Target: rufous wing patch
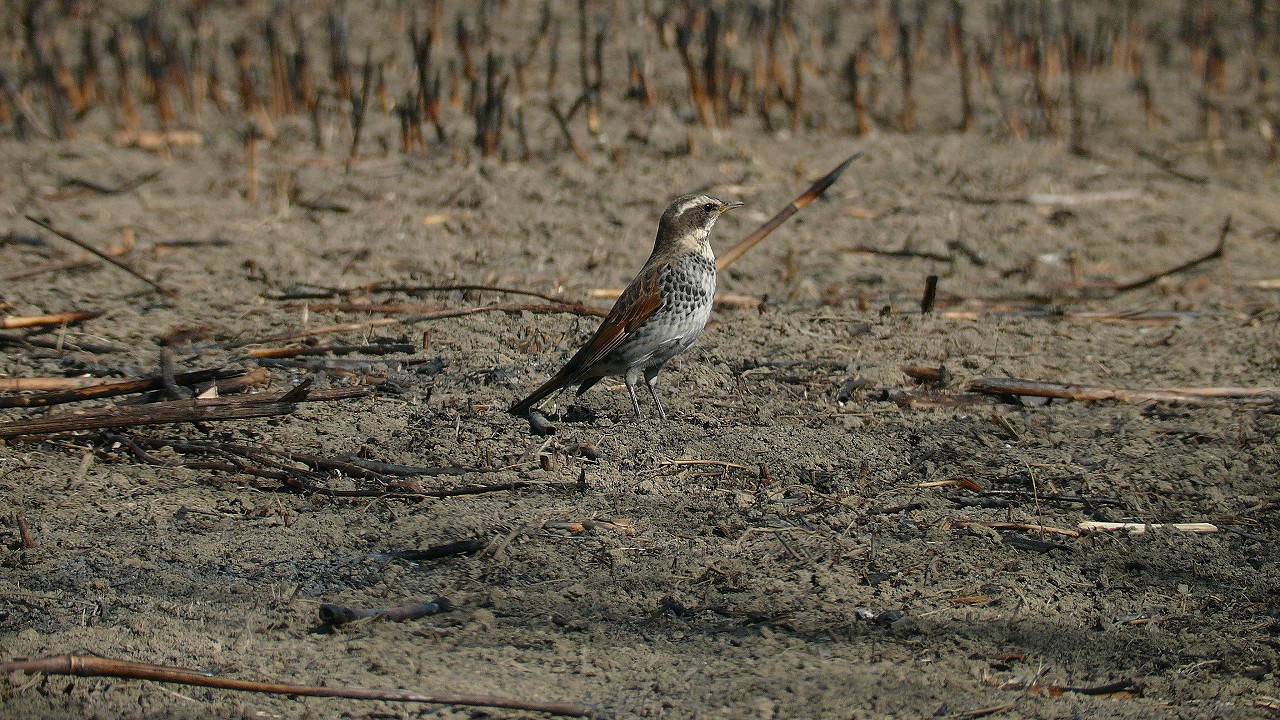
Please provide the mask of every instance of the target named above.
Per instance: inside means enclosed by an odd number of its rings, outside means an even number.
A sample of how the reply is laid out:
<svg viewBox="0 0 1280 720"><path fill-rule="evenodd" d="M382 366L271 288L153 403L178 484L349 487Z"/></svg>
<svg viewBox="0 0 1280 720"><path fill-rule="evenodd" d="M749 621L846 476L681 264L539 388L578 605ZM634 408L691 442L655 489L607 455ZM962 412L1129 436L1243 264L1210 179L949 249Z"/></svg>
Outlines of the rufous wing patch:
<svg viewBox="0 0 1280 720"><path fill-rule="evenodd" d="M664 266L660 263L644 268L620 296L596 332L566 365L563 371L566 377L575 377L607 357L652 316L664 303L661 288L661 277Z"/></svg>

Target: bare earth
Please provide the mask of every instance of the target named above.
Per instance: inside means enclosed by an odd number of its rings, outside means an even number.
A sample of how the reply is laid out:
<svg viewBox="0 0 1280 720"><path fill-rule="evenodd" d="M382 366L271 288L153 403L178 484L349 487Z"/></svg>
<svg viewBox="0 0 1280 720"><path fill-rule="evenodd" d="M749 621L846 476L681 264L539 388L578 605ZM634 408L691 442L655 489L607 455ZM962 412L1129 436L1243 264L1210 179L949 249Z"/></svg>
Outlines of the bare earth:
<svg viewBox="0 0 1280 720"><path fill-rule="evenodd" d="M1270 718L1280 709L1280 411L1273 401L1013 403L963 394L972 379L1006 377L1126 388L1280 386L1280 180L1256 131L1229 123L1222 162L1204 157L1184 47L1150 75L1166 124L1149 131L1124 76L1104 72L1084 78L1088 155L1071 154L1060 137L1008 138L985 89L975 132L957 134L954 69L936 46L918 71L918 132L897 132L896 70L877 58L876 132L854 138L838 67L870 20L850 10L838 46L809 69L806 128L767 132L753 115L713 134L695 124L675 50L659 48L650 28L623 20L608 53L601 137L572 121L588 161L569 152L540 100L526 107L533 158L521 163L513 130L502 135L508 160L482 159L470 142L474 120L446 106L449 146L407 156L399 152L398 119L374 106L358 159L343 167L351 130L334 114L330 149L314 150L306 118L278 119L276 140L260 145L258 201L246 201L242 121L204 108L202 147L174 149L172 160L102 141L111 124L103 109L87 116L75 141L0 139L0 264L6 277L80 252L21 217L34 212L104 249L131 227L137 244L121 258L180 294L169 300L103 262L0 283L7 316L94 309L102 316L66 327L61 349L22 344L21 337L58 339L60 330L5 332L0 377L155 375L163 335L181 326L201 331L174 347L177 369L256 366L247 350L301 341L231 347L235 342L385 316L406 322L313 338L315 344L399 341L415 347L344 371L270 368L272 391L313 376L317 387L377 385L367 399L305 405L284 418L124 429L134 437L230 442L407 465L470 468L466 474L413 479L422 490L516 481L575 483L441 499L326 498L251 475L149 464L94 431L0 445L0 660L79 652L207 670L240 679L474 693L585 703L612 717L841 718L997 717ZM597 321L565 313L495 312L431 321L322 308L335 300L273 300L305 283L352 288L375 282L488 284L522 288L607 307L591 290L623 287L648 255L658 215L672 197L695 189L748 203L717 225L713 244L726 250L853 151L866 152L829 191L721 275L721 293L764 299L760 308L720 307L699 343L664 372L660 386L671 421L635 420L622 383L608 380L576 402L566 393L548 405L558 434L541 438L504 409L552 373ZM0 679L2 717L537 717L536 713L253 695L143 682L15 675ZM377 36L397 98L412 75L407 43L388 9L352 14L354 48ZM454 611L409 622L321 626L320 603L382 608L439 597L451 599ZM1074 284L1138 280L1213 250L1228 215L1226 256L1129 292L1084 298ZM488 292L381 293L347 299L451 308L531 300ZM625 50L632 44L653 59L659 102L649 110L625 99ZM1218 533L1080 533L1087 520L1218 524ZM395 555L472 537L490 543L480 553L412 563ZM500 37L521 48L537 17L537 3L510 3ZM158 177L120 195L65 193L68 177L116 185L155 170ZM576 4L564 2L563 72L576 79ZM946 367L945 386L920 386L901 371L908 364ZM940 275L938 310L922 316L919 298L928 274ZM0 423L68 411L62 408L0 410ZM1010 70L1005 91L1019 98L1029 79ZM554 523L625 521L577 533ZM938 255L898 257L855 251L860 247ZM333 472L332 488L373 487ZM1060 195L1044 203L1011 202L1035 192ZM321 45L323 15L303 15ZM37 547L19 543L19 510ZM153 453L170 464L188 459L169 447ZM343 205L347 213L302 207L318 201Z"/></svg>

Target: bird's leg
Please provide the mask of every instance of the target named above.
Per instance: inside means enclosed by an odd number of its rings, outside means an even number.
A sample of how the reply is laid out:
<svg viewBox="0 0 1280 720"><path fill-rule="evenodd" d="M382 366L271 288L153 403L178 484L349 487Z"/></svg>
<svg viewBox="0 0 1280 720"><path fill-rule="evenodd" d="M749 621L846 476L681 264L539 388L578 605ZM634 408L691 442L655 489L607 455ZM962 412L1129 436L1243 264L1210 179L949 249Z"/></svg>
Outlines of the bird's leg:
<svg viewBox="0 0 1280 720"><path fill-rule="evenodd" d="M667 415L660 399L656 391L656 386L657 378L660 367L651 367L645 369L644 375L647 386L658 410L659 415L662 420L667 420Z"/></svg>
<svg viewBox="0 0 1280 720"><path fill-rule="evenodd" d="M643 419L638 400L635 388L638 379L638 373L634 370L629 370L625 377L624 381L630 396L631 401L635 412L638 419Z"/></svg>

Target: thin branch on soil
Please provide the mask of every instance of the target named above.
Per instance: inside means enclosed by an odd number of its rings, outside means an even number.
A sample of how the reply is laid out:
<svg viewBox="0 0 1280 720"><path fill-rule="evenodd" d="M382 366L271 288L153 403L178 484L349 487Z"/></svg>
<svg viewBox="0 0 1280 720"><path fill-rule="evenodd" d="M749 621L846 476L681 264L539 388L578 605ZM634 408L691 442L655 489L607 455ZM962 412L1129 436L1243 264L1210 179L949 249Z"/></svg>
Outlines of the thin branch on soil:
<svg viewBox="0 0 1280 720"><path fill-rule="evenodd" d="M1119 294L1149 286L1166 277L1187 271L1212 260L1224 258L1226 240L1232 226L1232 219L1230 215L1225 218L1221 227L1216 248L1201 256L1190 260L1168 269L1128 283L1121 284L1113 288L1115 292Z"/></svg>
<svg viewBox="0 0 1280 720"><path fill-rule="evenodd" d="M72 389L35 395L10 396L0 397L0 408L19 407L39 407L160 390L165 386L162 376L144 378L104 383L95 378L93 384ZM224 381L237 378L244 379L251 375L257 380L265 382L265 371L255 374L248 371L223 368L216 368L176 374L171 377L177 386L189 386L210 382ZM20 387L11 388L6 385L0 385L0 389L25 389ZM81 381L85 378L68 378L64 380ZM13 383L17 384L24 379L15 378ZM225 386L220 386L220 391L226 392ZM33 380L48 380L41 378Z"/></svg>
<svg viewBox="0 0 1280 720"><path fill-rule="evenodd" d="M912 259L922 259L940 262L954 262L955 258L953 255L946 255L925 251L915 250L905 247L895 250L891 250L865 245L857 245L841 249L845 252L869 254L884 257Z"/></svg>
<svg viewBox="0 0 1280 720"><path fill-rule="evenodd" d="M66 232L59 229L46 219L39 218L27 213L24 217L31 222L78 246L82 249L111 264L142 281L164 296L169 297L174 295L173 291L148 278L129 265L96 248Z"/></svg>
<svg viewBox="0 0 1280 720"><path fill-rule="evenodd" d="M1154 311L1143 309L1138 309L1111 311L1094 311L1070 310L1058 307L1043 306L1021 310L1012 310L1002 303L987 309L975 310L947 310L936 313L937 317L950 320L968 320L973 321L990 318L1038 318L1054 320L1078 320L1108 322L1175 322L1198 317L1199 313L1187 311Z"/></svg>
<svg viewBox="0 0 1280 720"><path fill-rule="evenodd" d="M635 536L634 521L627 519L606 519L602 518L577 521L567 521L563 522L549 521L543 524L543 529L564 531L573 534L578 534L595 531L616 531L628 536Z"/></svg>
<svg viewBox="0 0 1280 720"><path fill-rule="evenodd" d="M1132 680L1125 679L1099 686L1087 687L1078 687L1022 681L1012 681L998 685L1002 689L1011 689L1022 690L1030 694L1038 694L1042 693L1051 696L1059 696L1067 692L1096 696L1108 695L1115 696L1142 696L1142 687Z"/></svg>
<svg viewBox="0 0 1280 720"><path fill-rule="evenodd" d="M1083 521L1078 524L1081 532L1103 531L1124 531L1131 535L1143 535L1149 530L1168 529L1183 532L1202 534L1211 534L1219 531L1218 526L1210 523L1177 523L1163 524L1087 521Z"/></svg>
<svg viewBox="0 0 1280 720"><path fill-rule="evenodd" d="M967 527L971 525L978 525L997 530L1020 530L1056 534L1074 538L1079 536L1079 532L1074 530L1068 530L1044 525L1012 522L984 521L972 521L958 520L953 523L959 527Z"/></svg>
<svg viewBox="0 0 1280 720"><path fill-rule="evenodd" d="M32 316L10 316L0 317L0 328L11 329L52 326L58 326L66 324L76 323L100 316L101 312L87 311L80 311Z"/></svg>
<svg viewBox="0 0 1280 720"><path fill-rule="evenodd" d="M324 355L328 354L339 355L354 354L383 355L397 353L412 353L416 351L415 346L405 343L375 343L356 345L330 345L306 347L272 348L257 349L249 351L249 355L254 358L292 358L302 356Z"/></svg>
<svg viewBox="0 0 1280 720"><path fill-rule="evenodd" d="M60 180L60 188L76 188L107 196L124 194L130 192L159 177L163 174L163 170L159 169L141 174L135 178L113 185L108 185L92 180L76 177L67 177ZM66 191L60 189L60 194Z"/></svg>
<svg viewBox="0 0 1280 720"><path fill-rule="evenodd" d="M76 413L70 413L0 424L0 438L53 434L73 431L177 423L233 420L290 414L297 409L297 404L303 402L320 402L350 399L369 395L370 389L362 387L351 387L307 392L304 396L289 398L289 393L264 393L223 398L204 398L158 403L142 406L98 408Z"/></svg>
<svg viewBox="0 0 1280 720"><path fill-rule="evenodd" d="M608 311L604 309L576 303L530 304L517 304L498 303L483 306L443 310L397 318L380 318L368 321L338 324L245 340L239 340L219 345L219 349L232 349L252 345L283 342L321 335L361 330L369 328L438 320L492 312L568 313L582 316L603 317ZM409 311L415 311L421 308L413 308Z"/></svg>
<svg viewBox="0 0 1280 720"><path fill-rule="evenodd" d="M556 313L563 312L589 316L602 317L607 314L607 310L578 303L563 303L557 302L553 304L495 304L466 308L440 310L435 307L421 304L391 303L329 303L308 305L307 310L314 312L343 312L381 314L400 314L421 313L405 320L405 322L441 319L494 311L507 312L526 311L538 313ZM290 307L286 305L286 309L301 309Z"/></svg>
<svg viewBox="0 0 1280 720"><path fill-rule="evenodd" d="M101 377L19 377L17 378L0 378L0 392L66 391L85 388L103 384ZM0 397L0 407L4 407L3 403L8 399Z"/></svg>
<svg viewBox="0 0 1280 720"><path fill-rule="evenodd" d="M717 259L717 270L722 271L726 269L742 255L753 247L788 219L817 198L837 180L850 163L864 155L860 152L849 157L761 226Z"/></svg>
<svg viewBox="0 0 1280 720"><path fill-rule="evenodd" d="M63 655L36 659L0 663L0 674L18 672L87 677L110 677L147 680L193 686L281 695L322 697L503 708L541 712L561 716L591 717L595 712L592 708L571 703L526 701L486 695L426 694L408 691L353 687L323 687L261 682L218 677L188 669L88 655Z"/></svg>
<svg viewBox="0 0 1280 720"><path fill-rule="evenodd" d="M1013 378L987 378L972 381L967 388L970 392L1009 397L1021 397L1026 396L1079 401L1097 401L1112 400L1122 402L1174 402L1197 404L1223 400L1249 400L1272 401L1280 399L1280 386L1242 387L1181 387L1134 389L1100 386L1092 386L1033 381Z"/></svg>

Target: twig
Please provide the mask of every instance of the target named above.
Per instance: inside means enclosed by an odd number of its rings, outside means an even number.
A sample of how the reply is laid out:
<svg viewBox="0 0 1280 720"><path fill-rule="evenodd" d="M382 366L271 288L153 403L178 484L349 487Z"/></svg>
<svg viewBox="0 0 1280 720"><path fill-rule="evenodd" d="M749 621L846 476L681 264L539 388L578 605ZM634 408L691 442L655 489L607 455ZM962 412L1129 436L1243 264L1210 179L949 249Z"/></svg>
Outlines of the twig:
<svg viewBox="0 0 1280 720"><path fill-rule="evenodd" d="M996 530L1021 530L1055 534L1073 538L1079 536L1079 532L1075 531L1037 524L1010 522L986 521L958 521L954 524L960 527L967 527L971 525L977 525L986 527Z"/></svg>
<svg viewBox="0 0 1280 720"><path fill-rule="evenodd" d="M1196 404L1214 400L1252 399L1263 400L1280 399L1280 386L1242 387L1179 387L1136 389L1043 382L1010 378L986 378L972 381L967 388L971 392L1002 396L1027 396L1080 401L1097 401L1112 400L1122 402L1180 402Z"/></svg>
<svg viewBox="0 0 1280 720"><path fill-rule="evenodd" d="M926 277L926 281L921 302L921 313L927 315L933 311L937 295L938 275L931 274Z"/></svg>
<svg viewBox="0 0 1280 720"><path fill-rule="evenodd" d="M332 626L338 626L358 620L375 618L393 622L402 622L453 610L452 603L446 598L438 598L433 601L408 604L394 607L369 609L349 607L336 604L324 604L319 607L318 613L321 621Z"/></svg>
<svg viewBox="0 0 1280 720"><path fill-rule="evenodd" d="M625 519L592 519L590 520L561 522L549 521L543 524L543 529L564 531L573 534L579 534L591 531L603 530L620 532L628 536L635 536L635 531L633 525L633 521Z"/></svg>
<svg viewBox="0 0 1280 720"><path fill-rule="evenodd" d="M190 422L202 422L253 418L288 414L297 410L296 403L341 400L362 397L370 393L369 388L354 387L309 392L305 397L286 399L290 393L264 393L226 398L203 398L159 403L143 406L99 408L78 413L56 415L7 423L0 425L0 438L30 435L42 435L81 430Z"/></svg>
<svg viewBox="0 0 1280 720"><path fill-rule="evenodd" d="M87 677L111 677L148 680L222 689L294 696L333 697L357 699L505 708L542 712L562 716L590 717L595 713L592 708L571 703L523 701L486 695L426 694L407 691L352 687L322 687L252 681L218 677L192 670L88 655L63 655L0 664L0 675L22 671L29 674L68 675Z"/></svg>
<svg viewBox="0 0 1280 720"><path fill-rule="evenodd" d="M577 141L574 137L568 123L568 119L560 110L557 104L553 101L548 103L548 107L567 144L581 162L588 162L589 156L586 151Z"/></svg>
<svg viewBox="0 0 1280 720"><path fill-rule="evenodd" d="M607 314L607 310L578 303L528 304L497 303L483 306L442 310L399 318L381 318L364 322L345 323L232 342L219 346L224 349L238 348L250 345L282 342L320 335L359 330L375 327L430 321L494 312L568 313L586 316L601 317Z"/></svg>
<svg viewBox="0 0 1280 720"><path fill-rule="evenodd" d="M1089 521L1083 521L1079 523L1079 531L1125 531L1132 535L1141 535L1146 533L1148 529L1168 529L1183 532L1202 534L1211 534L1219 531L1218 526L1210 523L1181 523L1159 524Z"/></svg>
<svg viewBox="0 0 1280 720"><path fill-rule="evenodd" d="M21 377L17 378L0 378L0 392L24 392L78 389L102 384L101 378L95 377ZM4 398L0 398L0 402L4 402Z"/></svg>
<svg viewBox="0 0 1280 720"><path fill-rule="evenodd" d="M175 295L172 291L162 286L143 275L132 267L75 237L53 226L48 220L36 217L31 214L25 214L24 217L31 222L74 244L82 249L115 266L147 284L162 295L169 297Z"/></svg>
<svg viewBox="0 0 1280 720"><path fill-rule="evenodd" d="M837 180L850 163L864 155L861 151L852 155L776 214L769 220L717 259L717 271L723 271L745 253L766 237L770 233L818 197Z"/></svg>
<svg viewBox="0 0 1280 720"><path fill-rule="evenodd" d="M476 307L444 310L406 317L403 322L410 323L466 316L491 312L503 312L564 313L593 317L604 317L608 311L602 308L590 306L578 303L528 304L497 303Z"/></svg>
<svg viewBox="0 0 1280 720"><path fill-rule="evenodd" d="M954 262L954 256L930 252L913 250L907 247L895 250L888 250L866 245L858 245L846 249L847 252L864 253L885 257L908 258L916 258L942 262Z"/></svg>
<svg viewBox="0 0 1280 720"><path fill-rule="evenodd" d="M1114 288L1115 292L1119 294L1151 285L1163 278L1186 271L1210 261L1224 258L1225 243L1232 224L1232 219L1230 215L1225 218L1221 228L1217 245L1213 250L1197 258L1192 259L1176 266L1141 279L1120 285Z"/></svg>
<svg viewBox="0 0 1280 720"><path fill-rule="evenodd" d="M128 193L157 178L162 174L164 170L154 170L115 185L106 185L92 180L75 177L69 177L61 180L60 187L78 187L102 195L116 195Z"/></svg>
<svg viewBox="0 0 1280 720"><path fill-rule="evenodd" d="M32 549L38 547L38 543L35 542L31 535L26 520L24 508L19 508L15 518L19 534L20 547L24 549Z"/></svg>
<svg viewBox="0 0 1280 720"><path fill-rule="evenodd" d="M75 323L98 317L102 313L91 311L81 311L77 312L69 312L32 316L10 316L0 317L0 328L9 329L52 326Z"/></svg>
<svg viewBox="0 0 1280 720"><path fill-rule="evenodd" d="M528 296L559 303L567 302L563 297L524 289L493 285L471 284L420 285L390 282L378 282L352 288L338 288L308 285L300 287L316 287L315 291L301 289L288 291L267 296L274 300L322 299L360 294L402 292L410 294L417 294L431 292L489 292Z"/></svg>
<svg viewBox="0 0 1280 720"><path fill-rule="evenodd" d="M146 392L162 389L165 381L159 376L139 379L104 383L94 378L95 384L70 390L33 395L0 397L0 408L11 407L41 407L72 402ZM247 375L247 371L216 368L177 374L171 377L175 385L185 386L240 377ZM0 385L0 389L8 389L4 386ZM77 378L67 380L83 380Z"/></svg>
<svg viewBox="0 0 1280 720"><path fill-rule="evenodd" d="M254 358L288 358L329 354L340 355L359 353L373 355L384 355L398 353L412 353L416 350L415 346L405 343L375 343L360 345L331 345L308 347L267 348L251 350L248 354Z"/></svg>

